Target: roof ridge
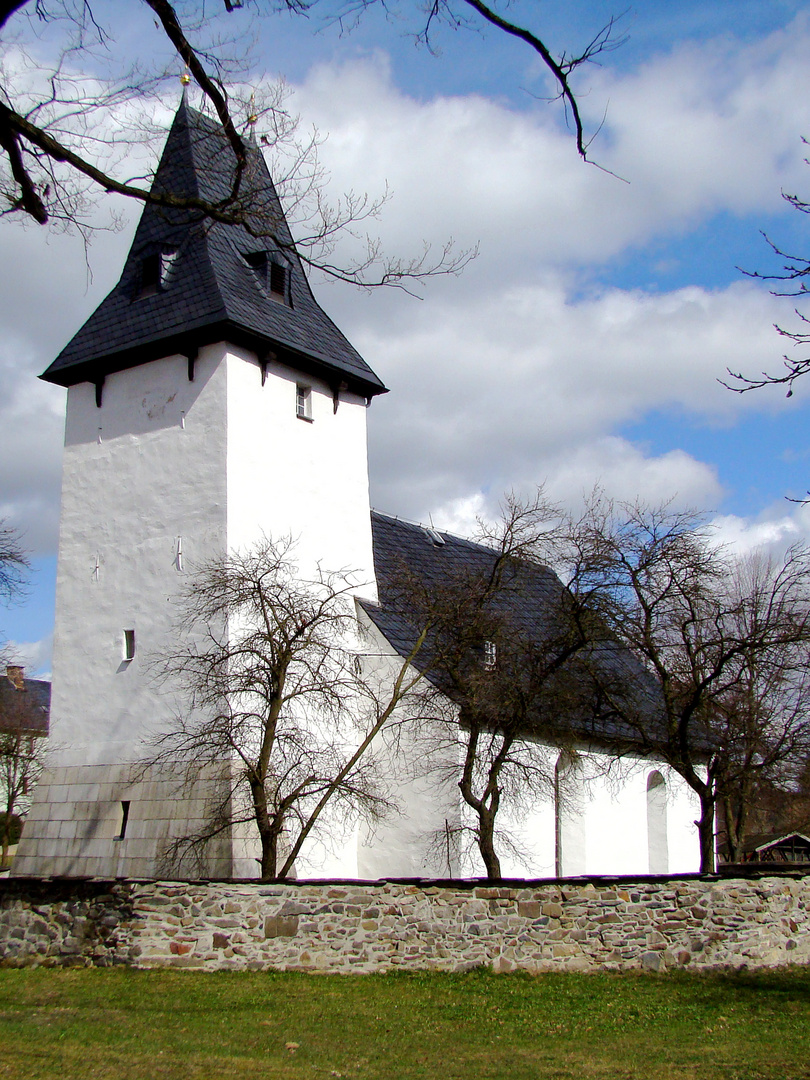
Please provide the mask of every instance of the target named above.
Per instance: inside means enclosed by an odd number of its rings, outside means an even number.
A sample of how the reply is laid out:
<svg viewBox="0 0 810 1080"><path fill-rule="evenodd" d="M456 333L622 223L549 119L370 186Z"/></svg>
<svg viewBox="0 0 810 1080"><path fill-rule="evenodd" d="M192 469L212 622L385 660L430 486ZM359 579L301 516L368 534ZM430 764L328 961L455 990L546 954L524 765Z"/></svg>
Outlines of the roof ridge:
<svg viewBox="0 0 810 1080"><path fill-rule="evenodd" d="M372 507L371 511L372 515L400 524L406 525L412 528L421 529L425 531L432 530L452 540L469 546L475 549L492 554L498 554L494 548L486 544L437 527L432 524L412 520L396 515L387 514Z"/></svg>

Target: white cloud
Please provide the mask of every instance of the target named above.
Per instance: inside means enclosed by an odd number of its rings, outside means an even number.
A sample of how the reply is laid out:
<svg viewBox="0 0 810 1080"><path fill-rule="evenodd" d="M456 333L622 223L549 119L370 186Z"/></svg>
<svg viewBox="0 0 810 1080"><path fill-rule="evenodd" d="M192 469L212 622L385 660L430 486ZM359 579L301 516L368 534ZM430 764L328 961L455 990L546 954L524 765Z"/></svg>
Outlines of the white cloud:
<svg viewBox="0 0 810 1080"><path fill-rule="evenodd" d="M713 292L692 288L655 296L610 290L573 302L559 285L540 285L498 292L475 306L443 298L401 307L411 318L388 319L386 329L360 325L352 337L392 388L391 395L375 401L370 412L373 495L380 507L423 518L429 510L482 491L495 500L507 487L529 489L546 480L557 498L574 499L598 482L619 498L649 492L659 499L676 495L694 505L718 505L722 495L713 467L679 449L654 457L614 433L652 410L676 409L715 421L728 421L738 410L765 407L765 399L733 395L716 382L728 365L758 371L765 357L776 366L778 344L769 325L778 301L748 283ZM785 407L781 397L772 407Z"/></svg>
<svg viewBox="0 0 810 1080"><path fill-rule="evenodd" d="M745 46L730 35L676 48L667 56L657 55L635 72L617 77L606 66L594 79L594 100L610 99L605 142L610 146L605 162L632 181L622 201L637 202L637 218L653 226L659 214L677 221L717 209L744 212L777 207L781 189L809 183L800 140L810 129L810 75L806 62L810 22L804 13L784 29Z"/></svg>
<svg viewBox="0 0 810 1080"><path fill-rule="evenodd" d="M481 257L461 279L433 283L422 304L393 295L359 296L350 290L320 290L338 323L394 391L370 410L373 498L382 509L463 524L510 486L528 489L544 479L567 499L599 481L618 496L648 491L714 505L722 495L713 466L680 449L655 454L621 436L621 428L653 409L731 423L740 411L781 408L781 400L732 396L715 382L727 366L753 372L778 365L780 346L770 326L785 310L762 289L745 283L714 291L694 287L657 295L611 289L583 293L578 270L718 210L768 211L778 207L780 186L808 181L798 136L810 128L810 73L805 60L810 37L807 19L799 19L788 31L749 45L712 42L653 57L636 73L622 74L607 66L593 78L595 102L610 99L607 127L596 146L597 158L631 180L629 185L579 162L553 108L539 101L520 111L477 95L417 99L394 86L385 58L316 67L296 92L295 107L330 134L323 158L334 174L333 188L379 191L388 180L395 194L380 225L386 248L406 254L453 234L462 246L481 241ZM127 247L127 235L99 236L90 253L94 274L89 286L80 242L1 224L4 256L0 269L0 459L3 463L0 510L31 533L39 550L54 544L62 394L34 380L115 281Z"/></svg>
<svg viewBox="0 0 810 1080"><path fill-rule="evenodd" d="M810 546L810 505L800 503L792 505L786 513L784 500L764 510L755 519L748 519L733 515L719 515L712 520L719 543L727 545L732 552L743 555L755 550L764 550L779 558L790 545L798 544Z"/></svg>
<svg viewBox="0 0 810 1080"><path fill-rule="evenodd" d="M127 246L124 236L102 233L92 251L95 261L92 281L85 262L83 242L75 236L57 235L3 221L0 226L4 259L0 260L0 483L0 517L24 531L24 544L35 555L54 551L58 516L65 391L37 378L117 279Z"/></svg>
<svg viewBox="0 0 810 1080"><path fill-rule="evenodd" d="M18 642L11 640L3 644L2 655L3 663L19 664L25 668L26 677L49 680L52 676L50 671L52 660L52 634L39 641L33 642Z"/></svg>
<svg viewBox="0 0 810 1080"><path fill-rule="evenodd" d="M358 189L379 193L388 182L394 195L379 229L388 248L412 251L423 236L436 243L452 235L463 247L480 241L482 258L465 280L467 288L523 275L528 267L600 261L717 212L770 212L780 209L780 190L809 185L800 136L810 130L810 72L806 65L810 20L799 16L789 28L748 46L725 38L657 55L636 72L620 73L607 65L592 79L593 93L583 99L586 108L609 102L606 124L593 148L594 158L629 182L581 164L573 149L571 136L558 125L559 113L545 102L531 103L523 112L481 96L439 96L424 102L395 87L385 58L316 66L295 93L294 104L330 136L322 154L334 177L333 190Z"/></svg>

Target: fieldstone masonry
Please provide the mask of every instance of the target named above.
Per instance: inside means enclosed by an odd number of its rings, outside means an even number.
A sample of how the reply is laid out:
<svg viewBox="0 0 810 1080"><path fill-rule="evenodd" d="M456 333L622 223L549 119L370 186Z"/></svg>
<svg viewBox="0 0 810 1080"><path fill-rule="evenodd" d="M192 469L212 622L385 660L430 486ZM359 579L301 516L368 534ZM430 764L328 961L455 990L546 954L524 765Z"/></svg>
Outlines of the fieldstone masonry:
<svg viewBox="0 0 810 1080"><path fill-rule="evenodd" d="M10 879L0 883L0 963L17 966L33 964L221 969L272 969L356 973L414 968L457 971L485 965L497 971L647 970L751 968L810 962L810 877L789 875L739 879L688 877L668 880L515 882L498 885L470 882L346 882L290 884Z"/></svg>

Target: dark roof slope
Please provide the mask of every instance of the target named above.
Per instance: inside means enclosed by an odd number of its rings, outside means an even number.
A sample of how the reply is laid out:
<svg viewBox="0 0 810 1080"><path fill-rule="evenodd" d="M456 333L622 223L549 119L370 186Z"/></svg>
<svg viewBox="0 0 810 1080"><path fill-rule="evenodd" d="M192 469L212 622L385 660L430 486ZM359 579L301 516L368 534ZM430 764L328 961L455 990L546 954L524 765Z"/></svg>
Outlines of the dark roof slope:
<svg viewBox="0 0 810 1080"><path fill-rule="evenodd" d="M414 610L408 608L400 586L403 574L415 576L428 590L455 580L489 575L497 555L491 548L452 535L372 512L373 552L381 606L368 605L368 614L400 655L407 656L415 643L417 616ZM533 623L549 609L560 589L559 581L549 568L533 567L521 582L519 601L512 613L524 625Z"/></svg>
<svg viewBox="0 0 810 1080"><path fill-rule="evenodd" d="M420 614L409 600L406 581L415 579L427 595L450 582L466 582L489 575L497 555L491 548L445 533L372 512L373 551L380 603L361 602L364 609L377 628L400 656L407 657L418 639ZM495 602L518 633L539 639L554 635L552 622L563 587L551 568L524 563L512 568L513 577L497 595ZM648 736L653 743L661 715L657 684L632 655L609 640L599 645L598 665L610 675L633 687L637 707L650 717ZM587 692L571 714L554 714L561 733L580 736L609 744L640 745L639 734L614 716L582 709ZM429 640L412 661L417 669L424 671L436 657ZM435 670L428 673L429 680L442 689L442 675Z"/></svg>
<svg viewBox="0 0 810 1080"><path fill-rule="evenodd" d="M146 204L119 282L42 376L45 380L67 386L86 380L98 382L107 374L165 355L193 353L202 345L226 339L264 355L270 350L296 369L319 375L336 386L343 382L366 397L386 391L381 382L314 299L263 156L255 145L248 143L248 165L242 181L240 201L255 237L246 227L211 221L198 212ZM219 125L187 105L184 98L175 117L153 182L153 190L201 198L211 203L225 199L231 191L235 161ZM288 270L287 302L271 296L268 282L244 258L262 252ZM145 257L172 255L162 283L152 295L140 295Z"/></svg>
<svg viewBox="0 0 810 1080"><path fill-rule="evenodd" d="M49 714L51 690L50 681L24 679L24 690L17 689L10 679L2 675L0 679L0 734L13 734L21 731L28 734L47 735L49 731Z"/></svg>

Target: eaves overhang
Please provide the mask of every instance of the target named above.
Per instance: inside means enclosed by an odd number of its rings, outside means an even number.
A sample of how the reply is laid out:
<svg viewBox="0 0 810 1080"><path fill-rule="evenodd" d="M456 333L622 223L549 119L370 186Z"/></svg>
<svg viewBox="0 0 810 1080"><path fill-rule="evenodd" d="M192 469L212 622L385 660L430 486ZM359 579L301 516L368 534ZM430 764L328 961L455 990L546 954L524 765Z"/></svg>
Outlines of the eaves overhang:
<svg viewBox="0 0 810 1080"><path fill-rule="evenodd" d="M180 332L159 336L150 341L141 341L135 346L96 356L61 367L50 366L38 378L53 384L69 387L82 382L101 383L108 375L173 355L186 356L191 364L202 347L219 342L231 343L255 353L259 361L275 359L303 373L324 380L336 393L341 387L368 399L388 392L388 388L371 372L372 378L347 370L343 364L337 364L326 356L310 351L304 352L281 339L269 338L231 320L221 320L196 327L186 327Z"/></svg>

